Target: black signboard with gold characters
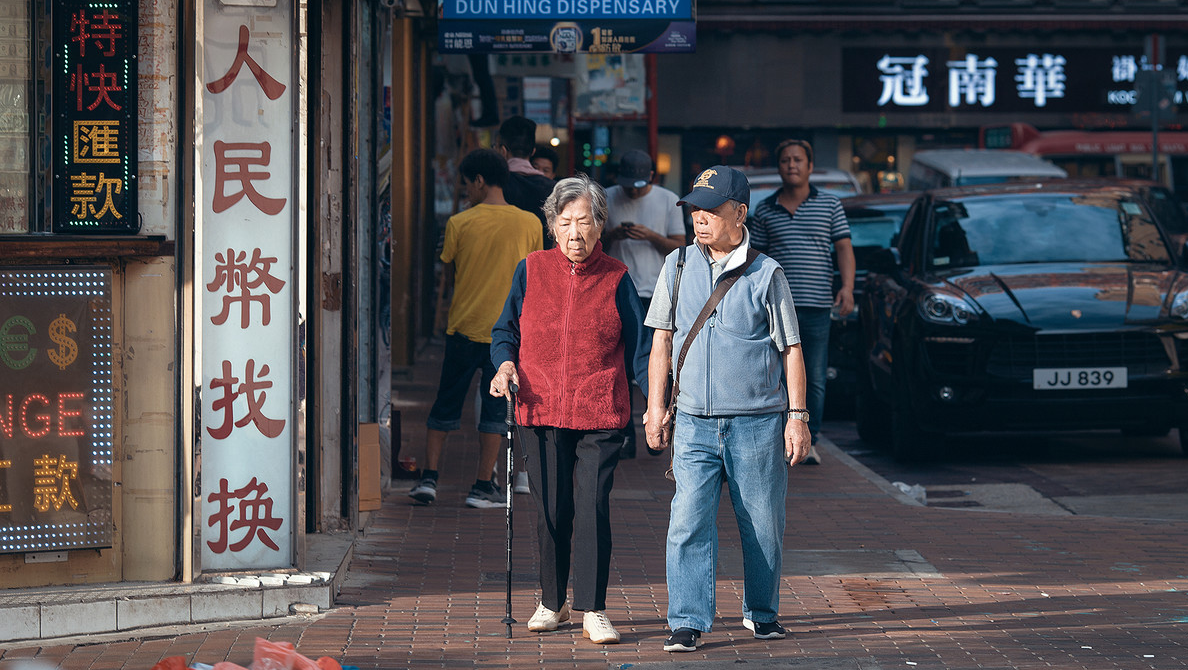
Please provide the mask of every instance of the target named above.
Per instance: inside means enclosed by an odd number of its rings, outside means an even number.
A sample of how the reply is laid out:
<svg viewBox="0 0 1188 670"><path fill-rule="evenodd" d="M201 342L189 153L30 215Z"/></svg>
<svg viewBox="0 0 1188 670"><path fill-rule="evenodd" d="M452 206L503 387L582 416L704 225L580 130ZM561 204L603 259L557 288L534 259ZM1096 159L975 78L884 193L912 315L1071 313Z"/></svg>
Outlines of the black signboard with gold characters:
<svg viewBox="0 0 1188 670"><path fill-rule="evenodd" d="M53 0L53 117L51 147L53 166L53 231L60 233L134 233L140 230L137 209L137 64L138 0L105 1Z"/></svg>
<svg viewBox="0 0 1188 670"><path fill-rule="evenodd" d="M112 546L112 472L114 445L114 395L111 290L112 279L110 267L21 267L0 267L0 553L37 553Z"/></svg>

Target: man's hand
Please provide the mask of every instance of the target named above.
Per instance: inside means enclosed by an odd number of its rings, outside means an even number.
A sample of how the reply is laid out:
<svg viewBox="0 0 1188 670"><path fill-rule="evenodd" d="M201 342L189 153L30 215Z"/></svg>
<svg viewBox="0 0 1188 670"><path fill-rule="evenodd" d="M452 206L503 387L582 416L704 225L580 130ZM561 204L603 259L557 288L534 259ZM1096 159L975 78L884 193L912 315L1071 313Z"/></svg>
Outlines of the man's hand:
<svg viewBox="0 0 1188 670"><path fill-rule="evenodd" d="M651 451L660 452L667 448L671 441L673 416L661 405L654 406L649 402L649 407L643 418L647 445Z"/></svg>
<svg viewBox="0 0 1188 670"><path fill-rule="evenodd" d="M841 317L845 317L854 311L854 305L855 307L853 292L851 288L841 287L835 298L834 305L838 307L838 312Z"/></svg>
<svg viewBox="0 0 1188 670"><path fill-rule="evenodd" d="M628 232L634 226L629 226L619 225L612 229L605 229L601 237L601 239L604 245L623 239L628 236Z"/></svg>
<svg viewBox="0 0 1188 670"><path fill-rule="evenodd" d="M518 374L516 370L515 364L510 361L506 361L501 364L492 380L489 393L495 397L504 397L508 395L508 390L509 382L519 386Z"/></svg>
<svg viewBox="0 0 1188 670"><path fill-rule="evenodd" d="M619 230L624 230L623 235L628 238L638 240L651 241L655 238L661 237L658 233L643 225L633 225L629 226L621 226Z"/></svg>
<svg viewBox="0 0 1188 670"><path fill-rule="evenodd" d="M811 436L806 422L796 419L789 418L785 430L785 455L790 467L800 463L807 455L811 446Z"/></svg>

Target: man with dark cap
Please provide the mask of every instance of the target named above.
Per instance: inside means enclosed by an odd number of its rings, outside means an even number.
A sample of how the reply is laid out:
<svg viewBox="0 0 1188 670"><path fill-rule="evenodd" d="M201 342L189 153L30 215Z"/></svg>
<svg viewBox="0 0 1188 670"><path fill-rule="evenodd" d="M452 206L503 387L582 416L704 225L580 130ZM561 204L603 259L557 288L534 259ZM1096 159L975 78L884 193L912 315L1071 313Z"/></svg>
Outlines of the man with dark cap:
<svg viewBox="0 0 1188 670"><path fill-rule="evenodd" d="M530 161L535 150L535 140L536 122L522 116L511 116L500 125L495 146L507 161L511 173L503 195L508 203L536 215L541 223L545 248L551 248L553 244L543 210L543 203L552 192L556 183L532 165Z"/></svg>
<svg viewBox="0 0 1188 670"><path fill-rule="evenodd" d="M691 206L696 242L685 249L674 312L671 299L680 252L667 255L644 323L655 329L648 373L650 388L645 424L648 446L657 451L671 447L676 490L671 503L666 552L669 636L663 648L671 652L695 651L714 622L717 545L716 522L723 480L727 483L741 538L744 569L743 624L758 639L784 639L786 632L777 620L788 467L804 460L811 442L807 423L805 371L792 297L781 267L772 259L751 249L746 223L750 191L746 175L725 165L703 170L683 202ZM676 377L675 417L666 408L666 378L671 371ZM718 301L707 319L698 318L709 301ZM675 360L684 361L680 370L672 368Z"/></svg>
<svg viewBox="0 0 1188 670"><path fill-rule="evenodd" d="M676 205L679 196L669 190L652 183L654 177L653 162L648 154L639 150L629 150L620 158L617 185L607 189L608 219L601 238L607 254L625 263L644 308L648 308L665 255L685 244L685 230L682 212ZM632 418L625 429L626 439L620 453L620 458L635 458L636 452L633 392Z"/></svg>

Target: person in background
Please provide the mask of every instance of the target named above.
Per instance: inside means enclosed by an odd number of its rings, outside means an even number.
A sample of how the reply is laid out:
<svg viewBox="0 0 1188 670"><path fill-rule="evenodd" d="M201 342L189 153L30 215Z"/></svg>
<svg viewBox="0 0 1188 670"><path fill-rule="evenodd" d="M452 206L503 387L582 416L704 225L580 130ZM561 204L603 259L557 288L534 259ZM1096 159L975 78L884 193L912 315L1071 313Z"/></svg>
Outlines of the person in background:
<svg viewBox="0 0 1188 670"><path fill-rule="evenodd" d="M506 397L511 383L518 385L516 421L532 435L524 441L531 492L537 506L541 602L526 626L533 632L555 630L570 617L571 607L566 594L573 562L573 610L583 611L583 635L596 644L618 643L620 636L605 614L612 545L610 495L629 412L630 378L646 389L649 342L642 324L643 313L635 287L624 265L604 253L599 239L607 219L606 195L603 188L583 174L560 180L544 207L557 247L531 254L517 266L509 295L492 333L491 359L498 371L489 385L492 396Z"/></svg>
<svg viewBox="0 0 1188 670"><path fill-rule="evenodd" d="M682 210L677 206L678 194L652 183L655 175L652 158L641 150L629 150L620 158L616 185L607 190L608 218L602 240L607 253L625 264L636 287L645 312L648 308L665 255L685 244L686 240ZM636 433L633 399L632 418L626 428L626 440L621 454L621 458L634 458L636 454Z"/></svg>
<svg viewBox="0 0 1188 670"><path fill-rule="evenodd" d="M485 148L469 153L458 167L469 208L448 219L441 259L445 265L444 281L455 286L448 314L445 351L437 396L427 420L426 453L422 478L407 494L416 501L428 505L436 500L441 457L448 432L459 429L463 404L469 396L475 371L480 371L484 389L496 373L490 359L491 330L510 289L514 268L530 253L543 247L540 227L534 216L507 203L502 192L508 178L508 166L502 155ZM483 393L478 424L480 451L476 479L464 503L471 508L503 507L507 502L491 476L497 463L505 422L505 404Z"/></svg>
<svg viewBox="0 0 1188 670"><path fill-rule="evenodd" d="M648 444L654 451L672 447L672 470L677 490L672 498L666 548L668 603L667 621L672 633L662 647L669 652L694 652L714 622L718 537L717 520L723 480L727 485L741 539L744 569L743 624L758 639L782 639L787 635L778 619L788 467L803 460L810 446L805 399L805 375L793 300L781 268L773 259L751 250L745 221L751 191L745 174L720 164L702 172L682 202L691 206L697 243L688 247L673 318L672 296L678 253L667 255L645 323L655 329L648 374L651 385L644 423ZM716 306L713 315L686 345L698 316L727 272L741 273ZM675 417L665 405L667 375L674 371L675 351L687 351L677 382Z"/></svg>
<svg viewBox="0 0 1188 670"><path fill-rule="evenodd" d="M511 173L505 195L508 202L535 215L540 222L545 248L550 248L553 243L543 209L544 202L551 194L555 185L554 176L545 174L534 166L530 159L534 157L536 122L522 116L511 116L500 125L496 141L496 148L506 159ZM522 462L518 462L511 487L514 494L529 494L528 478Z"/></svg>
<svg viewBox="0 0 1188 670"><path fill-rule="evenodd" d="M560 166L560 158L557 152L549 146L539 145L536 149L531 161L532 165L550 179L556 180Z"/></svg>
<svg viewBox="0 0 1188 670"><path fill-rule="evenodd" d="M522 116L510 116L500 126L494 146L506 160L511 174L504 194L508 203L534 214L539 220L547 249L553 243L548 236L547 223L542 207L544 202L551 193L555 184L552 178L547 177L530 162L535 150L536 123Z"/></svg>
<svg viewBox="0 0 1188 670"><path fill-rule="evenodd" d="M854 308L855 260L849 227L840 200L835 196L819 190L809 182L813 167L813 149L807 141L792 139L780 143L776 149L783 186L756 206L750 226L752 245L775 259L783 268L795 300L808 380L807 408L811 417L809 425L813 446L817 443L825 402L831 311L844 319ZM833 264L831 250L835 250L841 284L835 297L833 293ZM805 460L806 464L818 464L821 460L814 446Z"/></svg>

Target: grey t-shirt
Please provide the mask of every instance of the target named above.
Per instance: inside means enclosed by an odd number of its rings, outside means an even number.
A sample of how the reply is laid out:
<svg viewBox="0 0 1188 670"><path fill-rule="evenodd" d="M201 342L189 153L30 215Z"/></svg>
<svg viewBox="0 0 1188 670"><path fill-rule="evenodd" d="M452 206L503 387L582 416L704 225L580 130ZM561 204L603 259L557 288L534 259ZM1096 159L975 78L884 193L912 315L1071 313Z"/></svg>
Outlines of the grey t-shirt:
<svg viewBox="0 0 1188 670"><path fill-rule="evenodd" d="M798 327L793 300L783 269L776 269L769 284L766 299L770 337L780 351L800 342ZM664 330L673 330L670 315L672 305L667 276L668 268L666 263L660 271L645 322L648 327ZM711 264L712 277L715 282L722 272L728 271L744 263L749 245L749 234L741 244L720 261L714 261L700 244L693 245Z"/></svg>

